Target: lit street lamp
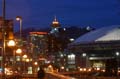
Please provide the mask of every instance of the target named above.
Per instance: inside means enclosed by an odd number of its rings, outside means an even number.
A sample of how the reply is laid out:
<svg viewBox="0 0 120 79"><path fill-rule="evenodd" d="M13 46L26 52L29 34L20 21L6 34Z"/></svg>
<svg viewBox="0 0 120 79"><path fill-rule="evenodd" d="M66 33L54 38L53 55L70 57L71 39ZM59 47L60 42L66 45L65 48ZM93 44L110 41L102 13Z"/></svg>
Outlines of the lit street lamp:
<svg viewBox="0 0 120 79"><path fill-rule="evenodd" d="M22 33L22 17L21 16L17 16L16 19L16 20L20 22L20 39L21 41Z"/></svg>
<svg viewBox="0 0 120 79"><path fill-rule="evenodd" d="M23 58L26 59L27 57L26 53L24 56L23 54Z"/></svg>
<svg viewBox="0 0 120 79"><path fill-rule="evenodd" d="M38 65L38 62L34 62L34 65Z"/></svg>
<svg viewBox="0 0 120 79"><path fill-rule="evenodd" d="M88 55L85 53L83 53L82 56L85 57Z"/></svg>
<svg viewBox="0 0 120 79"><path fill-rule="evenodd" d="M119 56L120 54L119 52L116 52L116 56Z"/></svg>
<svg viewBox="0 0 120 79"><path fill-rule="evenodd" d="M21 54L22 52L22 51L19 47L16 51L17 54Z"/></svg>
<svg viewBox="0 0 120 79"><path fill-rule="evenodd" d="M15 41L13 40L9 40L7 44L7 45L11 47L14 46L15 46Z"/></svg>

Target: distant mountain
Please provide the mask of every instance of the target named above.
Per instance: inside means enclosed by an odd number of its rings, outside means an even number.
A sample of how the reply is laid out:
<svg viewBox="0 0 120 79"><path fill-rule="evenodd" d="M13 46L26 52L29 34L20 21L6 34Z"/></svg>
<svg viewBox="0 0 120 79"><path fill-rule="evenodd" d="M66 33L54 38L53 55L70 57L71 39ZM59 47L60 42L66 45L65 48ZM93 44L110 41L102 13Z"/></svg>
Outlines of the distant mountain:
<svg viewBox="0 0 120 79"><path fill-rule="evenodd" d="M82 28L75 26L71 26L69 27L65 27L66 31L65 32L67 37L70 38L74 38L75 39L84 34L92 30L94 30L94 28L93 28L90 30L89 31L86 27ZM41 28L43 29L39 28L41 29L36 29L32 27L31 28L27 28L22 30L22 35L23 37L27 37L29 34L29 32L35 32L33 31L44 32L48 32L48 34L51 30L51 28ZM18 30L16 33L15 31L15 36L18 37L20 33Z"/></svg>

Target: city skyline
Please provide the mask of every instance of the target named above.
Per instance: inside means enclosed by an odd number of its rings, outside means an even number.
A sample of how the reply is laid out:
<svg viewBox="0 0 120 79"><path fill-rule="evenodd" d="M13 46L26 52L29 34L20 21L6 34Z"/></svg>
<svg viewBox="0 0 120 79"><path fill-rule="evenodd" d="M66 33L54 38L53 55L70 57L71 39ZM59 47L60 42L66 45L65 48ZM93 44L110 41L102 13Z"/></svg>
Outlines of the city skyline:
<svg viewBox="0 0 120 79"><path fill-rule="evenodd" d="M95 28L104 27L104 26L119 25L120 23L120 12L119 10L120 6L120 2L117 0L99 0L101 1L95 0L68 0L59 0L61 1L53 0L33 0L6 0L6 18L10 19L14 19L15 22L14 25L17 30L19 25L17 21L15 21L15 17L19 15L20 16L22 17L23 23L23 28L33 27L38 28L43 28L50 27L50 25L54 19L54 16L56 16L58 20L61 24L61 25L66 27L71 26L78 26L82 27L91 26ZM0 2L0 14L2 17L2 0Z"/></svg>

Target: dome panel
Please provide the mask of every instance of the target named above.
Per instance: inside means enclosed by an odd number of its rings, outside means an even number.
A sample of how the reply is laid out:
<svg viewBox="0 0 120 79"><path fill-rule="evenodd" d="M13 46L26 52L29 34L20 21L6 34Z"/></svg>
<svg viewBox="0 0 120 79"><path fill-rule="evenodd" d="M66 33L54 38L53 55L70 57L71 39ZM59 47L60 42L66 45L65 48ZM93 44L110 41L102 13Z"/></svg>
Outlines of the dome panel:
<svg viewBox="0 0 120 79"><path fill-rule="evenodd" d="M72 43L74 44L78 44L89 43L96 42L105 41L103 42L108 41L116 41L120 40L120 25L112 25L114 26L105 27L95 30L83 35L84 36L81 36Z"/></svg>

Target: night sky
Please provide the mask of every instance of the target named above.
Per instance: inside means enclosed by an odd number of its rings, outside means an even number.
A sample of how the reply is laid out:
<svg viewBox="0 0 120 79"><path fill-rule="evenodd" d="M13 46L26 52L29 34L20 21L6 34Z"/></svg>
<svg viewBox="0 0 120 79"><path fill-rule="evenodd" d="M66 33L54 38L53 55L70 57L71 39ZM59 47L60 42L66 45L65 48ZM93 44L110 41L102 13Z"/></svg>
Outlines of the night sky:
<svg viewBox="0 0 120 79"><path fill-rule="evenodd" d="M17 30L19 23L20 22L15 21L15 18L17 15L22 16L23 20L23 28L33 27L38 28L43 28L50 27L50 25L52 22L55 16L57 17L59 22L61 23L62 27L74 26L78 26L82 27L91 26L96 28L108 26L113 25L119 25L120 23L120 0L6 0L6 18L9 19L14 19L15 30L16 28ZM0 14L2 17L2 0L0 0Z"/></svg>

